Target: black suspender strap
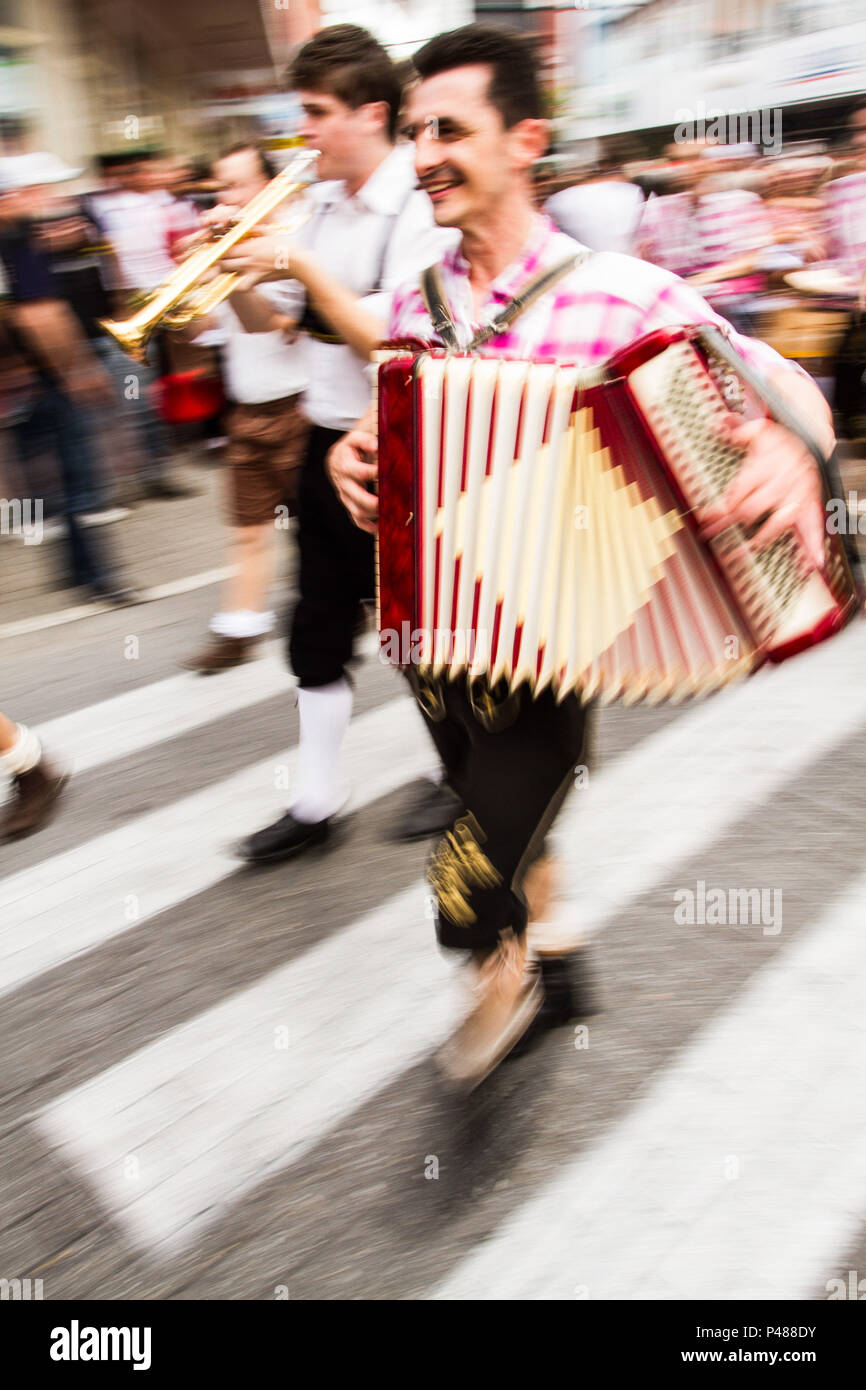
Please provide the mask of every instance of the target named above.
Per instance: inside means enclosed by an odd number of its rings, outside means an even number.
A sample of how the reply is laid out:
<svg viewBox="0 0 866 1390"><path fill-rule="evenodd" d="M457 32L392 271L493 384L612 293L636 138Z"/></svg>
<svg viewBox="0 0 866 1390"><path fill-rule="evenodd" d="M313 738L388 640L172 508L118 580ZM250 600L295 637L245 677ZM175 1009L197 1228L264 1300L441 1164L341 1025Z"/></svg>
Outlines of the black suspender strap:
<svg viewBox="0 0 866 1390"><path fill-rule="evenodd" d="M381 291L387 258L398 223L416 189L410 186L396 211L385 216L385 234L382 240L373 281L365 296ZM304 311L298 328L317 340L337 345L344 344L345 340L333 331L332 327L306 296ZM331 204L324 204L320 206L313 225L315 226Z"/></svg>

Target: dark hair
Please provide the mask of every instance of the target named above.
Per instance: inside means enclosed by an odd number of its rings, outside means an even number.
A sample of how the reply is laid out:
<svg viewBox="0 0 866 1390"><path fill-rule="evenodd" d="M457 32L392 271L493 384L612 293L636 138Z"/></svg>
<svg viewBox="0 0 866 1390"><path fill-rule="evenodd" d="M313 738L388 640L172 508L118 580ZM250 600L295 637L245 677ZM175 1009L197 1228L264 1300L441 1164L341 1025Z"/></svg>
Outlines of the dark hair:
<svg viewBox="0 0 866 1390"><path fill-rule="evenodd" d="M273 179L277 172L276 166L268 152L254 140L240 140L222 151L218 157L218 162L232 155L249 151L253 152L257 157L260 173L269 180Z"/></svg>
<svg viewBox="0 0 866 1390"><path fill-rule="evenodd" d="M390 141L395 140L401 101L401 86L397 72L387 52L369 32L356 25L340 24L324 28L301 48L290 65L286 75L287 84L294 89L306 89L333 95L355 110L366 103L385 102L388 107L387 135Z"/></svg>
<svg viewBox="0 0 866 1390"><path fill-rule="evenodd" d="M479 64L487 65L491 70L487 99L499 112L506 130L523 120L541 118L545 113L536 60L530 45L514 31L503 27L473 23L434 37L414 55L414 66L420 78L424 80L454 68Z"/></svg>

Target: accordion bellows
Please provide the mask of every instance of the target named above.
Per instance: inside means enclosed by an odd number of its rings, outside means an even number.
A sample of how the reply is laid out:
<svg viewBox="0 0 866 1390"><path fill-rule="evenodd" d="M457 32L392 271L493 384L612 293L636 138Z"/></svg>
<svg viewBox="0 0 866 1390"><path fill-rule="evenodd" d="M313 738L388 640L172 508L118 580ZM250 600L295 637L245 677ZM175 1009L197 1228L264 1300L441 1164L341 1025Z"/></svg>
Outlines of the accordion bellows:
<svg viewBox="0 0 866 1390"><path fill-rule="evenodd" d="M379 369L379 509L378 582L380 640L383 658L430 673L481 679L605 700L676 700L708 693L762 663L800 650L840 627L854 609L853 590L838 537L828 536L825 571L803 575L791 535L760 551L735 527L708 543L700 537L693 510L725 490L743 456L723 439L720 427L732 404L753 407L729 368L682 329L645 338L600 369L436 353L395 353Z"/></svg>

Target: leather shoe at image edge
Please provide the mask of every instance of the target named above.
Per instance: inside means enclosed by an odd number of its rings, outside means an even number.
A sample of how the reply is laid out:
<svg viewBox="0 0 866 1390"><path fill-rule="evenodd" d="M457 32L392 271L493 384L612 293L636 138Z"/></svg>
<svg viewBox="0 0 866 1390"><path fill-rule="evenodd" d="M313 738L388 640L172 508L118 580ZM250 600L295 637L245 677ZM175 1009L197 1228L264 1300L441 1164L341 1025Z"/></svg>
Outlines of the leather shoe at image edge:
<svg viewBox="0 0 866 1390"><path fill-rule="evenodd" d="M326 840L330 832L330 818L313 823L299 821L290 812L286 812L279 820L248 837L236 846L237 857L250 864L271 863L290 858Z"/></svg>

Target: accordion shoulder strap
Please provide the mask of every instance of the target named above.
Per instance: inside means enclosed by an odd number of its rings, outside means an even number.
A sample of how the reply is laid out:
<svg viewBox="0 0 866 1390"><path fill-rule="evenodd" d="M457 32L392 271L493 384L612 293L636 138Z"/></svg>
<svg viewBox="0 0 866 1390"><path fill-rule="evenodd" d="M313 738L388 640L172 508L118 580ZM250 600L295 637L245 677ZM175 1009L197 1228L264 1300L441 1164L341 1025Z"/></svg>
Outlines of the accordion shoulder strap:
<svg viewBox="0 0 866 1390"><path fill-rule="evenodd" d="M465 350L472 351L507 331L520 315L569 272L585 262L592 253L588 250L576 254L531 278L515 296L472 339ZM448 351L456 351L460 346L455 322L448 303L438 264L424 270L421 279L421 292L435 331Z"/></svg>
<svg viewBox="0 0 866 1390"><path fill-rule="evenodd" d="M455 351L459 346L455 323L446 296L438 263L426 268L422 273L420 286L422 297L431 319L433 329L448 350Z"/></svg>

